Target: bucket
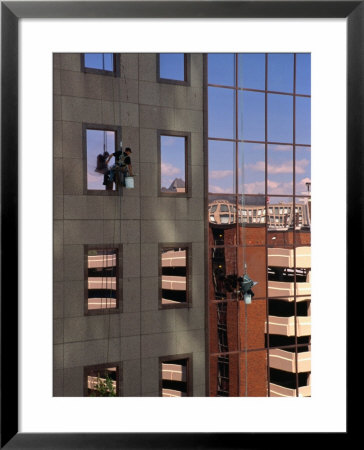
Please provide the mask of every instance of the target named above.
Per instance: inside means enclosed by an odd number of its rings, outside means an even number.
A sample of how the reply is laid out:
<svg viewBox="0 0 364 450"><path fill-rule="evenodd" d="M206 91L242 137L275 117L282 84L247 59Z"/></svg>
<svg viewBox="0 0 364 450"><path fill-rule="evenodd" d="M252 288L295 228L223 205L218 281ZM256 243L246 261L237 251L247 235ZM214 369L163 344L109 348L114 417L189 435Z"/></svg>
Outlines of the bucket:
<svg viewBox="0 0 364 450"><path fill-rule="evenodd" d="M125 188L129 189L133 189L134 187L134 177L130 176L129 177L125 177Z"/></svg>

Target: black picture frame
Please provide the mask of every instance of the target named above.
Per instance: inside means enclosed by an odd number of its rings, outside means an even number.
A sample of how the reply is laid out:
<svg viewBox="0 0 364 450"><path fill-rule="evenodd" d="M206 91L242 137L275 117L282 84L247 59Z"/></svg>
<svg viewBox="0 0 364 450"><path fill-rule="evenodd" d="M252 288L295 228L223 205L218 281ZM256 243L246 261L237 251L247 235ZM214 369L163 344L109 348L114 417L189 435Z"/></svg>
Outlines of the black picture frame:
<svg viewBox="0 0 364 450"><path fill-rule="evenodd" d="M1 448L22 449L43 449L150 448L154 449L169 448L261 448L275 446L282 438L279 433L114 433L18 433L18 408L19 394L16 389L18 369L18 273L16 269L19 261L18 228L18 67L18 23L21 18L230 18L347 18L347 24L347 181L347 283L346 294L349 299L356 292L360 293L359 286L363 265L361 261L363 220L363 184L362 180L364 131L364 1L329 1L172 1L127 1L117 2L95 1L91 2L11 1L1 2L1 204L2 211L1 238L1 378L3 382L5 370L11 367L12 385L1 386ZM329 443L327 434L315 433L314 438L307 433L288 437L294 445ZM348 408L347 433L332 433L335 443L340 445L351 436L350 413Z"/></svg>

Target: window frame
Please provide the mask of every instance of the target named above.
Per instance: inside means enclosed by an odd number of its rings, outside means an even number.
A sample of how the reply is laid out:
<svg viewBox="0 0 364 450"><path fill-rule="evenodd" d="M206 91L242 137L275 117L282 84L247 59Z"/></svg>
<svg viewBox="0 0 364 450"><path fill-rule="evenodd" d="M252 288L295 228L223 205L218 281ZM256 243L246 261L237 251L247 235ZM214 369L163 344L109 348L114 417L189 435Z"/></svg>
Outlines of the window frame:
<svg viewBox="0 0 364 450"><path fill-rule="evenodd" d="M88 397L88 385L87 378L90 370L103 370L107 369L111 367L116 367L116 397L122 397L122 362L110 362L112 363L107 363L85 366L83 368L83 387L84 397Z"/></svg>
<svg viewBox="0 0 364 450"><path fill-rule="evenodd" d="M193 397L193 356L192 352L187 354L180 354L174 355L160 356L158 360L159 368L159 397L162 397L163 382L162 375L162 363L170 362L171 361L184 359L187 361L186 378L187 391L186 394L187 397Z"/></svg>
<svg viewBox="0 0 364 450"><path fill-rule="evenodd" d="M123 189L115 190L108 190L88 189L87 178L87 163L88 159L87 148L87 130L111 131L115 132L115 147L114 151L117 151L122 138L122 126L88 123L82 123L82 136L83 158L83 194L86 195L123 195Z"/></svg>
<svg viewBox="0 0 364 450"><path fill-rule="evenodd" d="M158 248L158 309L168 309L191 308L192 306L192 243L159 243ZM182 248L186 248L187 252L186 265L186 302L182 302L174 304L162 304L162 267L161 260L162 250L168 248L172 249L177 247Z"/></svg>
<svg viewBox="0 0 364 450"><path fill-rule="evenodd" d="M192 184L191 180L192 176L191 163L191 132L169 130L165 130L157 129L157 145L158 167L158 174L157 178L158 186L158 197L179 197L188 198L192 196ZM161 191L161 180L162 176L161 172L162 154L161 156L162 150L161 140L162 136L173 137L185 137L185 192L167 193Z"/></svg>
<svg viewBox="0 0 364 450"><path fill-rule="evenodd" d="M187 53L184 53L184 80L178 80L160 77L160 53L157 53L156 56L157 79L157 83L162 83L175 85L190 86L191 84L191 54Z"/></svg>
<svg viewBox="0 0 364 450"><path fill-rule="evenodd" d="M87 53L81 53L81 71L85 73L95 74L98 75L103 75L116 77L120 77L120 53L113 53L113 61L114 69L113 71L103 70L105 69L90 68L85 66L85 54ZM93 53L97 53L95 52L90 52Z"/></svg>
<svg viewBox="0 0 364 450"><path fill-rule="evenodd" d="M122 313L123 286L122 285L123 283L119 280L123 280L123 244L85 244L84 247L84 316ZM116 308L106 308L94 309L90 310L88 307L88 254L89 250L106 250L109 249L114 249L117 251L116 262Z"/></svg>

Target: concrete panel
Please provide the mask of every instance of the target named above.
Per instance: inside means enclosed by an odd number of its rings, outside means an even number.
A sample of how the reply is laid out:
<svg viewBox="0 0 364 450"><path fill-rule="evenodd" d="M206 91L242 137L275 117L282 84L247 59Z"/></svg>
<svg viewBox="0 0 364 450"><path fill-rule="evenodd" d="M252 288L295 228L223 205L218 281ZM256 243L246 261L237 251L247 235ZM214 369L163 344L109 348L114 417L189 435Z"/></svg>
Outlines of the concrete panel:
<svg viewBox="0 0 364 450"><path fill-rule="evenodd" d="M137 313L124 313L120 315L120 335L124 337L136 336L140 336L140 316L139 312Z"/></svg>
<svg viewBox="0 0 364 450"><path fill-rule="evenodd" d="M199 385L195 386L194 384L193 391L193 397L206 397L206 389L205 385Z"/></svg>
<svg viewBox="0 0 364 450"><path fill-rule="evenodd" d="M67 219L103 219L104 207L104 199L101 195L100 197L94 196L72 196L64 195L64 218Z"/></svg>
<svg viewBox="0 0 364 450"><path fill-rule="evenodd" d="M141 373L139 360L133 360L131 361L124 361L123 364L122 387L122 392L124 397L133 396L141 396Z"/></svg>
<svg viewBox="0 0 364 450"><path fill-rule="evenodd" d="M193 378L194 390L194 394L196 394L195 390L195 386L200 386L204 388L205 386L206 365L205 352L194 352L193 355ZM205 394L201 395L204 396Z"/></svg>
<svg viewBox="0 0 364 450"><path fill-rule="evenodd" d="M65 319L64 332L64 336L65 342L87 341L90 340L115 338L119 337L123 332L123 320L120 314L116 314L112 313L110 314L106 311L97 315L67 318ZM132 323L136 320L129 315L129 318Z"/></svg>
<svg viewBox="0 0 364 450"><path fill-rule="evenodd" d="M157 197L159 189L157 178L157 172L158 168L157 164L147 163L141 163L140 166L140 177L139 175L141 186L141 196L150 197Z"/></svg>
<svg viewBox="0 0 364 450"><path fill-rule="evenodd" d="M80 72L81 68L81 54L77 53L61 53L60 56L60 65L63 70L68 70L73 71Z"/></svg>
<svg viewBox="0 0 364 450"><path fill-rule="evenodd" d="M57 95L60 95L61 93L61 72L59 69L55 69L54 67L53 74L53 93Z"/></svg>
<svg viewBox="0 0 364 450"><path fill-rule="evenodd" d="M141 218L145 220L174 220L176 217L176 205L178 205L179 201L185 199L177 199L173 197L169 198L165 197L141 197Z"/></svg>
<svg viewBox="0 0 364 450"><path fill-rule="evenodd" d="M195 198L203 198L204 196L204 168L205 167L196 165L191 167L192 175L192 196Z"/></svg>
<svg viewBox="0 0 364 450"><path fill-rule="evenodd" d="M67 96L81 97L95 99L113 100L113 85L112 78L94 74L80 72L62 71L61 74L61 91L62 95Z"/></svg>
<svg viewBox="0 0 364 450"><path fill-rule="evenodd" d="M201 111L197 111L186 109L175 109L174 120L174 129L178 131L183 131L187 130L191 132L201 132L203 129L203 115Z"/></svg>
<svg viewBox="0 0 364 450"><path fill-rule="evenodd" d="M140 356L140 336L130 336L128 337L122 337L120 340L120 359L124 361L125 360L133 360L137 359L139 362Z"/></svg>
<svg viewBox="0 0 364 450"><path fill-rule="evenodd" d="M61 54L59 53L53 53L53 67L57 69L60 69L61 65Z"/></svg>
<svg viewBox="0 0 364 450"><path fill-rule="evenodd" d="M124 276L123 283L123 289L122 310L124 313L139 312L140 310L140 278L125 278Z"/></svg>
<svg viewBox="0 0 364 450"><path fill-rule="evenodd" d="M176 354L182 353L180 354L186 353L203 352L205 349L205 329L201 330L192 330L186 331L176 332Z"/></svg>
<svg viewBox="0 0 364 450"><path fill-rule="evenodd" d="M53 194L56 195L63 195L63 160L60 158L54 158L53 161Z"/></svg>
<svg viewBox="0 0 364 450"><path fill-rule="evenodd" d="M180 309L175 309L175 331L185 331L198 330L205 329L205 308L197 308L193 306L192 308Z"/></svg>
<svg viewBox="0 0 364 450"><path fill-rule="evenodd" d="M139 103L142 105L152 105L159 106L160 104L160 86L159 84L154 82L150 82L140 81L139 86Z"/></svg>
<svg viewBox="0 0 364 450"><path fill-rule="evenodd" d="M132 165L134 166L139 160L139 128L135 127L124 126L122 129L122 137L123 147L130 147L132 151L131 157Z"/></svg>
<svg viewBox="0 0 364 450"><path fill-rule="evenodd" d="M78 122L83 121L87 123L103 123L102 111L102 107L101 100L62 96L62 116L63 120L67 121L71 121Z"/></svg>
<svg viewBox="0 0 364 450"><path fill-rule="evenodd" d="M186 220L177 220L175 223L175 242L204 242L204 224L202 221Z"/></svg>
<svg viewBox="0 0 364 450"><path fill-rule="evenodd" d="M158 299L159 291L159 277L142 277L141 280L141 311L154 311L158 310L159 302L159 297Z"/></svg>
<svg viewBox="0 0 364 450"><path fill-rule="evenodd" d="M170 332L174 331L175 327L175 309L167 309L169 310L149 311L143 311L141 314L141 334L143 335L147 334L162 333Z"/></svg>
<svg viewBox="0 0 364 450"><path fill-rule="evenodd" d="M83 245L64 245L64 280L84 280L84 249Z"/></svg>
<svg viewBox="0 0 364 450"><path fill-rule="evenodd" d="M55 397L59 397L63 396L63 370L61 369L56 369L58 370L53 370L53 396Z"/></svg>
<svg viewBox="0 0 364 450"><path fill-rule="evenodd" d="M170 108L174 108L175 106L175 88L176 86L168 84L165 84L161 83L160 85L159 83L160 89L160 97L159 104L160 106L164 106Z"/></svg>
<svg viewBox="0 0 364 450"><path fill-rule="evenodd" d="M199 221L203 222L204 218L204 198L177 198L176 201L176 220L186 220Z"/></svg>
<svg viewBox="0 0 364 450"><path fill-rule="evenodd" d="M61 344L63 341L63 319L57 319L53 320L53 344Z"/></svg>
<svg viewBox="0 0 364 450"><path fill-rule="evenodd" d="M202 131L200 132L195 132L191 133L191 164L194 165L203 166L204 164L203 135Z"/></svg>
<svg viewBox="0 0 364 450"><path fill-rule="evenodd" d="M103 222L105 221L99 220L64 220L64 228L65 244L69 245L84 244L100 244L102 240ZM109 241L110 243L113 241Z"/></svg>
<svg viewBox="0 0 364 450"><path fill-rule="evenodd" d="M53 281L63 281L64 274L63 247L63 221L54 221L53 233Z"/></svg>
<svg viewBox="0 0 364 450"><path fill-rule="evenodd" d="M157 136L156 130L140 128L140 162L145 163L152 163L157 164L158 161Z"/></svg>
<svg viewBox="0 0 364 450"><path fill-rule="evenodd" d="M175 221L171 220L141 220L141 238L142 242L146 243L157 242L172 242L176 241L175 225Z"/></svg>
<svg viewBox="0 0 364 450"><path fill-rule="evenodd" d="M175 86L175 106L176 108L192 110L197 110L202 111L203 107L203 91L202 87L199 88L183 86Z"/></svg>
<svg viewBox="0 0 364 450"><path fill-rule="evenodd" d="M76 367L74 368L64 369L64 397L84 397L84 367Z"/></svg>
<svg viewBox="0 0 364 450"><path fill-rule="evenodd" d="M120 341L118 337L110 340L96 340L80 342L68 343L64 345L64 364L65 368L75 367L80 366L102 364L109 361L110 362L117 361L120 353Z"/></svg>
<svg viewBox="0 0 364 450"><path fill-rule="evenodd" d="M158 263L159 265L158 245L155 241L155 243L148 244L142 241L141 248L141 277L155 277L159 275L159 270Z"/></svg>
<svg viewBox="0 0 364 450"><path fill-rule="evenodd" d="M193 307L196 308L204 308L205 306L205 281L204 276L194 275L192 277L192 297Z"/></svg>
<svg viewBox="0 0 364 450"><path fill-rule="evenodd" d="M53 218L56 220L62 220L63 218L63 196L54 196L53 201Z"/></svg>
<svg viewBox="0 0 364 450"><path fill-rule="evenodd" d="M83 163L81 159L77 159L63 158L63 178L64 194L75 195L83 195Z"/></svg>
<svg viewBox="0 0 364 450"><path fill-rule="evenodd" d="M140 244L123 244L123 277L128 278L139 278L140 276L141 257L140 256Z"/></svg>
<svg viewBox="0 0 364 450"><path fill-rule="evenodd" d="M125 78L138 79L139 70L139 55L136 53L122 53L120 56L120 73L122 78Z"/></svg>
<svg viewBox="0 0 364 450"><path fill-rule="evenodd" d="M53 157L56 158L60 158L63 156L62 143L63 142L62 137L62 122L60 121L54 121L53 124Z"/></svg>
<svg viewBox="0 0 364 450"><path fill-rule="evenodd" d="M144 396L144 394L153 392L155 393L159 391L159 361L157 357L153 358L145 358L141 360L142 366L142 392Z"/></svg>
<svg viewBox="0 0 364 450"><path fill-rule="evenodd" d="M202 243L193 243L192 246L192 275L194 276L199 275L204 276L205 270L204 263L205 265L205 255L204 244Z"/></svg>
<svg viewBox="0 0 364 450"><path fill-rule="evenodd" d="M61 98L59 95L53 95L53 119L54 121L58 121L63 120L62 117L62 108L61 103L62 105Z"/></svg>
<svg viewBox="0 0 364 450"><path fill-rule="evenodd" d="M144 393L143 392L142 397L159 397L159 391L154 391L152 392Z"/></svg>
<svg viewBox="0 0 364 450"><path fill-rule="evenodd" d="M191 86L200 87L204 86L203 85L203 56L204 55L195 53L197 54L192 53L191 56Z"/></svg>
<svg viewBox="0 0 364 450"><path fill-rule="evenodd" d="M65 317L75 317L84 315L84 283L83 279L78 281L64 281L64 313Z"/></svg>
<svg viewBox="0 0 364 450"><path fill-rule="evenodd" d="M139 79L145 81L149 81L156 82L157 76L156 58L156 54L152 53L141 53L143 54L139 54Z"/></svg>
<svg viewBox="0 0 364 450"><path fill-rule="evenodd" d="M54 372L56 369L62 369L63 367L63 344L56 344L58 345L53 345L53 368Z"/></svg>
<svg viewBox="0 0 364 450"><path fill-rule="evenodd" d="M130 103L120 103L121 119L121 124L122 126L133 127L138 127L139 125L139 106L138 104Z"/></svg>
<svg viewBox="0 0 364 450"><path fill-rule="evenodd" d="M63 281L54 281L53 286L53 318L59 318L63 317L63 302L64 288Z"/></svg>
<svg viewBox="0 0 364 450"><path fill-rule="evenodd" d="M172 355L178 353L177 350L176 333L162 333L158 334L142 335L141 338L141 350L142 358L155 357L162 355Z"/></svg>
<svg viewBox="0 0 364 450"><path fill-rule="evenodd" d="M144 128L160 129L171 130L175 130L175 114L176 110L172 108L144 105L140 105L140 126Z"/></svg>
<svg viewBox="0 0 364 450"><path fill-rule="evenodd" d="M63 156L66 158L74 158L81 159L83 158L82 141L82 122L65 122L65 121L61 124L63 125L62 129L63 149Z"/></svg>

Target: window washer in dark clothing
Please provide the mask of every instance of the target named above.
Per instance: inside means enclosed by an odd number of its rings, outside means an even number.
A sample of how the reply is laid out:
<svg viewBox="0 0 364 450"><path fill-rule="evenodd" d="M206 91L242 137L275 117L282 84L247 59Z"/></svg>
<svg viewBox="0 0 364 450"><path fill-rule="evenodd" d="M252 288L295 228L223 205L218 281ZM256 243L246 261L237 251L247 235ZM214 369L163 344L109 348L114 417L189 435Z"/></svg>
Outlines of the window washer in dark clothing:
<svg viewBox="0 0 364 450"><path fill-rule="evenodd" d="M112 157L116 158L115 159L115 164L111 167L107 176L108 180L104 180L104 184L115 182L117 186L119 181L121 185L125 185L124 180L125 176L133 176L133 173L130 154L132 153L131 149L128 146L123 153L122 149L121 149L109 155L106 161L107 165Z"/></svg>

